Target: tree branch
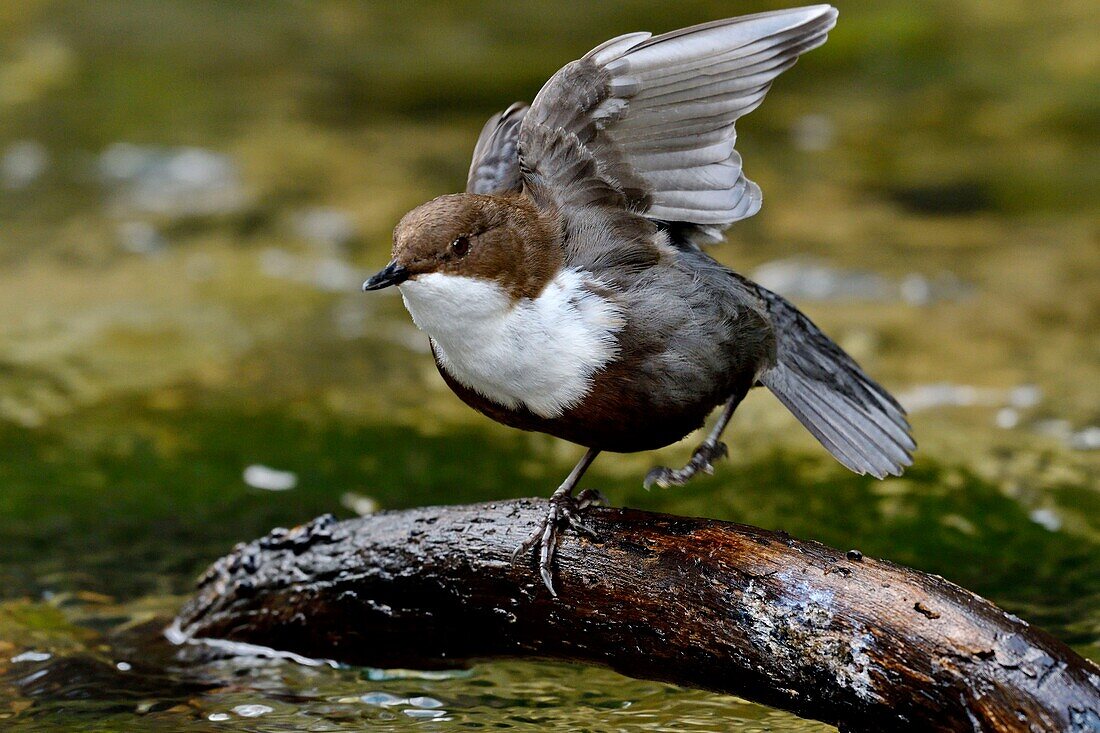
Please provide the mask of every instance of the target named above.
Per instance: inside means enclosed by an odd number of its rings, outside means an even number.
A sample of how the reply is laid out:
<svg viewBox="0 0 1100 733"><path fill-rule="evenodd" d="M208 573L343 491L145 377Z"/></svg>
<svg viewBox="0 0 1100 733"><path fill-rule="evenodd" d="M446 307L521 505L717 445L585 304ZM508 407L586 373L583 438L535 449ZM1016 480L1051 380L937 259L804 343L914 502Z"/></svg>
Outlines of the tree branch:
<svg viewBox="0 0 1100 733"><path fill-rule="evenodd" d="M558 599L552 599L538 578L532 556L512 562L511 554L548 511L545 501L524 500L476 505L423 508L337 522L331 516L239 546L209 569L173 627L180 639L219 638L264 645L309 656L380 667L449 667L488 657L555 658L608 666L626 675L731 693L851 730L1100 731L1100 669L1052 637L943 578L757 528L723 522L614 509L594 509L585 517L600 538L597 542L567 531L556 559Z"/></svg>

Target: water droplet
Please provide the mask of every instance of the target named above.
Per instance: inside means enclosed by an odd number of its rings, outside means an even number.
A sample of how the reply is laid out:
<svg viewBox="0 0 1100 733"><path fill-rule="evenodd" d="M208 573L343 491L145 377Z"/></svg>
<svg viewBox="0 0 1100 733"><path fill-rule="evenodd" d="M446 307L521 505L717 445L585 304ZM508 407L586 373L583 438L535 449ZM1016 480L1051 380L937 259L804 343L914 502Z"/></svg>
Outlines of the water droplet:
<svg viewBox="0 0 1100 733"><path fill-rule="evenodd" d="M995 424L1002 429L1011 429L1015 427L1019 424L1020 417L1018 411L1011 407L1005 407L998 411L995 418Z"/></svg>
<svg viewBox="0 0 1100 733"><path fill-rule="evenodd" d="M1100 449L1100 427L1096 426L1091 426L1071 435L1069 443L1071 448L1075 450L1087 451Z"/></svg>
<svg viewBox="0 0 1100 733"><path fill-rule="evenodd" d="M47 169L50 161L48 152L42 144L34 140L20 140L9 145L0 157L0 185L8 189L22 189L35 182Z"/></svg>
<svg viewBox="0 0 1100 733"><path fill-rule="evenodd" d="M409 701L405 698L396 696L385 692L371 692L361 696L360 700L364 703L371 705L386 707L401 704L408 704Z"/></svg>
<svg viewBox="0 0 1100 733"><path fill-rule="evenodd" d="M298 481L297 475L292 472L279 470L258 464L254 464L247 467L243 473L243 479L246 484L255 488L271 491L283 491L295 488Z"/></svg>
<svg viewBox="0 0 1100 733"><path fill-rule="evenodd" d="M268 713L273 712L274 708L261 704L244 704L233 707L232 711L239 716L247 718L252 718L259 717Z"/></svg>
<svg viewBox="0 0 1100 733"><path fill-rule="evenodd" d="M446 715L446 711L434 710L427 710L416 708L406 709L402 712L406 715L413 718L428 719L439 719Z"/></svg>
<svg viewBox="0 0 1100 733"><path fill-rule="evenodd" d="M1055 532L1059 530L1062 525L1062 521L1056 512L1048 508L1040 508L1030 512L1029 517L1032 521L1050 531Z"/></svg>
<svg viewBox="0 0 1100 733"><path fill-rule="evenodd" d="M368 516L377 512L380 507L378 501L372 497L363 495L351 491L343 493L340 500L341 505L361 516Z"/></svg>

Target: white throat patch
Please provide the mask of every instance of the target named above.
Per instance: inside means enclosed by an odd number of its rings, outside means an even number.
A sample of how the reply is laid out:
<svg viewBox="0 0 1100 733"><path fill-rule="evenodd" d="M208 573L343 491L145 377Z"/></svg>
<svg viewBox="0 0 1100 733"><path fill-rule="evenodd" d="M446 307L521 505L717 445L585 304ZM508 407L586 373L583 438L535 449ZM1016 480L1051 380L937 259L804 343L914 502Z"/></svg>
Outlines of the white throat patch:
<svg viewBox="0 0 1100 733"><path fill-rule="evenodd" d="M537 298L514 301L497 283L484 279L434 273L408 280L400 286L404 302L416 325L431 337L441 365L456 381L501 405L513 409L524 406L539 417L553 418L579 403L589 391L595 374L618 354L617 334L625 321L617 304L590 291L584 282L595 282L589 274L564 269L549 283Z"/></svg>

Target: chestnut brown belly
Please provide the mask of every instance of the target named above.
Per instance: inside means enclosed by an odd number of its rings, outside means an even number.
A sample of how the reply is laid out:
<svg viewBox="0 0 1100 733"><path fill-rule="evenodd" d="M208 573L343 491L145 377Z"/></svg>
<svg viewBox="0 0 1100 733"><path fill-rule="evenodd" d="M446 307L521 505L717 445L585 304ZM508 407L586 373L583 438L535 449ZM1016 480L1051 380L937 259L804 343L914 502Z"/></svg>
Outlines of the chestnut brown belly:
<svg viewBox="0 0 1100 733"><path fill-rule="evenodd" d="M673 405L662 402L660 397L624 380L611 378L597 378L591 391L580 404L556 418L547 418L536 415L524 407L511 408L500 405L457 382L437 361L437 368L447 384L465 403L494 420L514 428L545 433L583 446L611 452L635 452L655 449L676 442L702 425L711 411L725 400L731 391L721 390L701 394L689 403Z"/></svg>

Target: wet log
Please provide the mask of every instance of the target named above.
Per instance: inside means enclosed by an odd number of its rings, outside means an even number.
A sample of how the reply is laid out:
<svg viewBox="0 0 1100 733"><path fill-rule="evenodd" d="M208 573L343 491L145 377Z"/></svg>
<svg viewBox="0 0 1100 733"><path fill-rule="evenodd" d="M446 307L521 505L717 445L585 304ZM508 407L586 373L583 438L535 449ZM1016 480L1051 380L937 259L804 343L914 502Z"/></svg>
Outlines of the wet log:
<svg viewBox="0 0 1100 733"><path fill-rule="evenodd" d="M426 668L456 667L477 659L504 657L546 658L604 665L627 675L730 693L853 731L1100 731L1100 669L1049 635L946 580L885 561L744 525L618 509L592 509L586 517L599 539L566 532L556 562L557 600L541 584L531 555L513 561L512 554L548 509L545 501L521 500L477 505L422 508L338 522L329 516L237 547L208 570L171 630L177 640L220 639L251 643L356 665Z"/></svg>

